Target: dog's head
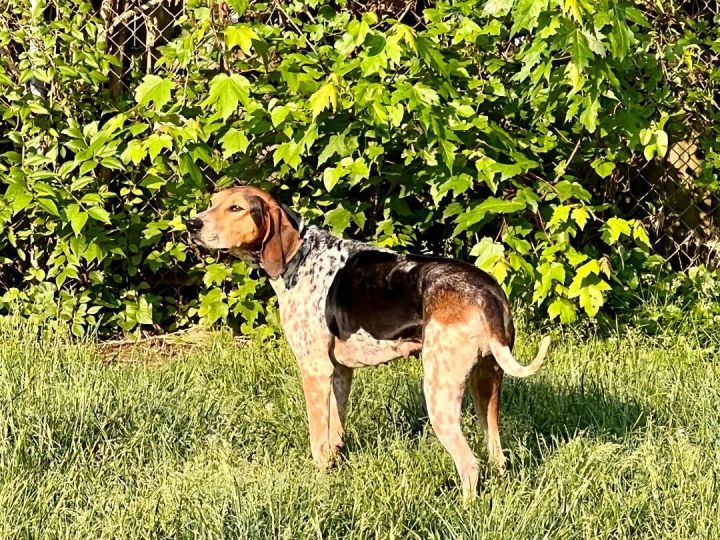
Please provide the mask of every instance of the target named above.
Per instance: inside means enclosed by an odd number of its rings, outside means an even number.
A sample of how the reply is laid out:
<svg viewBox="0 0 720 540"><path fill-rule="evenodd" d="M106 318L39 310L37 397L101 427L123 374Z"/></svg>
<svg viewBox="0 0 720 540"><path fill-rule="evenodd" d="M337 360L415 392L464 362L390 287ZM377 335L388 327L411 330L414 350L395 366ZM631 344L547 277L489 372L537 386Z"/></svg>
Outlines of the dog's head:
<svg viewBox="0 0 720 540"><path fill-rule="evenodd" d="M273 280L281 275L300 246L300 233L294 225L294 221L274 198L263 190L249 186L241 186L222 191L213 195L208 209L187 221L187 227L194 241L210 249L227 250L234 255L244 258L249 254L257 256L262 267Z"/></svg>

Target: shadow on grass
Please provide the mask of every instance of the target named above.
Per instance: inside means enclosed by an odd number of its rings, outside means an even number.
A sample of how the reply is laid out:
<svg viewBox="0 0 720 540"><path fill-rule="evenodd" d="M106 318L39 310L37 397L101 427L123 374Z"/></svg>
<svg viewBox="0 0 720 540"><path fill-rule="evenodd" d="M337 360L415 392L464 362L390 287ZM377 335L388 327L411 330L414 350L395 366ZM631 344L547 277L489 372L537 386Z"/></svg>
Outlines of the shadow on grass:
<svg viewBox="0 0 720 540"><path fill-rule="evenodd" d="M503 386L501 409L501 437L515 436L524 440L534 456L538 457L543 449L552 450L578 436L610 442L615 442L625 438L632 433L643 429L652 411L631 397L620 397L597 384L571 386L553 385L543 382L507 380ZM535 435L526 437L525 433Z"/></svg>
<svg viewBox="0 0 720 540"><path fill-rule="evenodd" d="M505 447L510 448L512 439L521 439L536 458L544 451L552 450L578 436L597 439L607 442L617 441L638 430L642 430L651 411L631 397L619 397L596 383L575 386L528 380L519 381L506 378L502 390L500 420L501 428L501 438ZM348 423L360 432L368 433L366 424L378 424L411 440L416 440L429 429L429 422L420 380L409 379L398 383L389 393L381 411L363 411L362 396L350 396L353 410ZM364 444L353 436L346 440L346 451L352 452ZM471 414L475 420L471 399L466 391L463 407L464 415ZM478 432L474 438L479 444L474 446L482 446L483 436ZM466 428L466 435L471 435Z"/></svg>

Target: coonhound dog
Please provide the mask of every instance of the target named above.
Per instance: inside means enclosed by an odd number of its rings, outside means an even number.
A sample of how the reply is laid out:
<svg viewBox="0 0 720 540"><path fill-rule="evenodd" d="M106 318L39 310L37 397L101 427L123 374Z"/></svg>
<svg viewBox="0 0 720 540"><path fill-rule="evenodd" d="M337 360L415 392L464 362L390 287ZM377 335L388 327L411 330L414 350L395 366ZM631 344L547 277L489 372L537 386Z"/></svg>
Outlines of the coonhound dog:
<svg viewBox="0 0 720 540"><path fill-rule="evenodd" d="M263 269L278 298L281 323L287 340L299 364L307 408L312 458L320 468L326 467L343 444L344 421L354 368L375 366L422 351L424 393L432 429L456 464L466 502L474 499L479 474L477 461L461 429L461 402L467 385L486 438L489 455L499 470L504 472L505 460L499 437L500 388L504 373L518 378L532 375L541 367L549 345L549 336L542 340L537 358L528 366L521 366L512 355L515 331L506 294L491 276L471 264L446 258L401 254L356 241L340 239L315 226L304 227L291 211L266 192L252 186L240 186L213 194L209 208L186 222L194 242L211 249L223 250Z"/></svg>

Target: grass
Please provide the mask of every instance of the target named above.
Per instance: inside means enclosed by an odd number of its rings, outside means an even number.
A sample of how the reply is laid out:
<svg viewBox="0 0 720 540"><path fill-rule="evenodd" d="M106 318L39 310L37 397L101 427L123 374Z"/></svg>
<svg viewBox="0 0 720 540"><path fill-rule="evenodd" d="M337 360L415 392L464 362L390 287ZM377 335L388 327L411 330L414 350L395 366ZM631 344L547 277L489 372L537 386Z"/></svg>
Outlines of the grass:
<svg viewBox="0 0 720 540"><path fill-rule="evenodd" d="M407 360L357 373L351 398L345 460L333 471L320 475L311 463L302 393L295 363L283 342L236 344L224 335L200 347L180 348L162 361L107 363L93 343L74 344L60 337L36 338L37 332L13 318L0 322L0 538L548 538L710 538L719 535L720 485L720 363L692 336L671 336L653 341L630 334L602 339L561 338L555 342L547 368L530 380L507 380L504 386L501 433L510 467L506 476L498 479L487 466L482 470L479 498L470 509L463 509L454 465L429 428L422 404L420 362ZM486 458L482 437L470 408L465 407L464 428L483 463ZM521 336L517 352L525 361L534 355L538 337Z"/></svg>

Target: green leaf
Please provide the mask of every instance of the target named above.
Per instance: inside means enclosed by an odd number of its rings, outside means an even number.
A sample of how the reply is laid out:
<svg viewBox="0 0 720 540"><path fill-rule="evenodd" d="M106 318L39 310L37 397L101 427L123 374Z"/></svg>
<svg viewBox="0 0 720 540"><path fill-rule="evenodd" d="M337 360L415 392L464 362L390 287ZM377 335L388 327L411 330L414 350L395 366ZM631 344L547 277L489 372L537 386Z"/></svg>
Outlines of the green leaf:
<svg viewBox="0 0 720 540"><path fill-rule="evenodd" d="M616 58L620 60L624 59L630 49L630 45L636 41L632 32L626 24L619 18L615 18L613 21L613 29L609 37L611 54Z"/></svg>
<svg viewBox="0 0 720 540"><path fill-rule="evenodd" d="M302 144L292 141L284 142L276 148L273 154L273 160L275 165L283 161L293 168L295 169L300 165L301 161Z"/></svg>
<svg viewBox="0 0 720 540"><path fill-rule="evenodd" d="M561 263L557 262L546 263L537 266L537 270L540 276L539 281L536 281L533 296L533 302L539 305L547 297L551 290L554 282L563 285L566 278L565 266Z"/></svg>
<svg viewBox="0 0 720 540"><path fill-rule="evenodd" d="M596 172L601 178L605 178L609 176L614 171L615 167L615 163L610 161L606 161L601 158L594 160L591 165Z"/></svg>
<svg viewBox="0 0 720 540"><path fill-rule="evenodd" d="M350 182L353 184L363 179L367 179L370 174L370 170L367 164L363 158L359 157L354 160L348 169Z"/></svg>
<svg viewBox="0 0 720 540"><path fill-rule="evenodd" d="M453 143L446 139L439 139L438 143L439 143L440 152L447 167L450 172L452 172L456 154L457 148Z"/></svg>
<svg viewBox="0 0 720 540"><path fill-rule="evenodd" d="M643 153L646 160L651 161L655 155L657 147L656 144L650 144L646 146L645 147Z"/></svg>
<svg viewBox="0 0 720 540"><path fill-rule="evenodd" d="M237 74L228 75L224 73L220 73L211 80L209 87L209 94L207 99L202 103L205 105L214 105L216 110L224 120L235 112L240 102L246 103L249 98L249 94L250 82L244 77Z"/></svg>
<svg viewBox="0 0 720 540"><path fill-rule="evenodd" d="M618 217L610 217L607 221L604 227L602 236L603 240L609 244L613 244L617 242L622 235L629 236L631 235L631 226L629 221Z"/></svg>
<svg viewBox="0 0 720 540"><path fill-rule="evenodd" d="M328 143L324 149L323 149L318 158L318 165L322 165L324 163L331 157L336 154L341 157L347 157L351 151L351 147L346 143L345 134L336 134L331 136ZM356 143L353 147L357 147Z"/></svg>
<svg viewBox="0 0 720 540"><path fill-rule="evenodd" d="M489 237L485 237L471 249L470 257L476 257L475 265L484 270L488 271L492 270L496 262L503 260L505 251L504 246L500 243L495 242Z"/></svg>
<svg viewBox="0 0 720 540"><path fill-rule="evenodd" d="M554 229L560 225L567 222L569 219L571 208L571 206L565 205L559 205L554 208L552 216L548 224L550 228Z"/></svg>
<svg viewBox="0 0 720 540"><path fill-rule="evenodd" d="M110 218L110 214L103 208L94 206L88 209L88 214L94 219L98 221L102 222L106 224L111 224Z"/></svg>
<svg viewBox="0 0 720 540"><path fill-rule="evenodd" d="M145 324L149 325L153 324L153 313L152 304L149 303L144 296L141 296L138 301L137 310L135 314L135 319L138 324Z"/></svg>
<svg viewBox="0 0 720 540"><path fill-rule="evenodd" d="M227 279L231 275L232 271L226 264L215 263L206 266L204 270L203 283L207 286L215 284L219 285Z"/></svg>
<svg viewBox="0 0 720 540"><path fill-rule="evenodd" d="M591 195L579 182L571 182L566 180L562 180L555 185L555 190L557 191L559 199L564 202L569 199L574 198L587 202L591 199Z"/></svg>
<svg viewBox="0 0 720 540"><path fill-rule="evenodd" d="M570 324L576 321L577 318L575 305L569 300L558 296L548 307L548 313L551 320L559 317L562 324Z"/></svg>
<svg viewBox="0 0 720 540"><path fill-rule="evenodd" d="M511 30L511 34L515 34L520 30L532 31L537 25L539 14L546 9L548 4L547 0L519 0L516 4L513 13L512 18L514 22Z"/></svg>
<svg viewBox="0 0 720 540"><path fill-rule="evenodd" d="M131 162L136 165L140 163L147 153L145 144L141 141L134 139L128 142L127 146L121 155L121 159L126 163Z"/></svg>
<svg viewBox="0 0 720 540"><path fill-rule="evenodd" d="M588 220L589 213L586 207L582 206L581 207L575 208L572 212L572 217L575 222L578 226L580 230L583 230Z"/></svg>
<svg viewBox="0 0 720 540"><path fill-rule="evenodd" d="M249 0L227 0L227 4L239 15L237 16L242 16L245 12L249 4Z"/></svg>
<svg viewBox="0 0 720 540"><path fill-rule="evenodd" d="M107 157L101 160L101 165L109 169L115 170L119 170L123 171L126 169L118 158L110 156L112 157Z"/></svg>
<svg viewBox="0 0 720 540"><path fill-rule="evenodd" d="M171 99L171 91L173 87L173 82L169 79L165 79L157 75L150 74L145 76L142 83L138 86L135 92L135 98L137 103L144 106L148 106L152 103L154 109L160 109Z"/></svg>
<svg viewBox="0 0 720 540"><path fill-rule="evenodd" d="M582 24L582 5L579 0L564 0L564 5L563 10L567 13L579 23Z"/></svg>
<svg viewBox="0 0 720 540"><path fill-rule="evenodd" d="M600 273L600 265L598 261L593 259L589 261L582 266L577 269L575 278L581 282L583 279L592 274L597 275Z"/></svg>
<svg viewBox="0 0 720 540"><path fill-rule="evenodd" d="M13 198L10 197L10 189L6 192L5 197L8 202L12 201L12 208L14 213L19 212L24 209L32 202L34 197L31 193L21 188L15 193Z"/></svg>
<svg viewBox="0 0 720 540"><path fill-rule="evenodd" d="M655 131L657 154L660 158L665 156L667 152L668 146L668 136L666 131L659 129Z"/></svg>
<svg viewBox="0 0 720 540"><path fill-rule="evenodd" d="M290 108L287 106L279 106L272 109L271 114L271 119L273 127L277 127L284 122L290 111Z"/></svg>
<svg viewBox="0 0 720 540"><path fill-rule="evenodd" d="M235 24L237 25L228 26L225 30L225 37L227 46L231 49L238 45L245 54L249 54L251 51L253 39L257 39L258 37L254 30L247 24Z"/></svg>
<svg viewBox="0 0 720 540"><path fill-rule="evenodd" d="M243 131L233 128L231 128L220 140L223 150L223 157L226 159L235 154L245 152L249 145L249 140Z"/></svg>
<svg viewBox="0 0 720 540"><path fill-rule="evenodd" d="M332 82L326 82L315 92L311 96L309 100L310 107L312 112L313 118L317 117L321 112L332 105L334 111L337 107L337 90L335 86Z"/></svg>
<svg viewBox="0 0 720 540"><path fill-rule="evenodd" d="M511 200L500 199L493 197L488 197L484 201L470 209L458 215L457 221L457 225L452 235L456 235L484 219L488 213L500 213L505 214L514 213L525 208L527 204L518 198Z"/></svg>
<svg viewBox="0 0 720 540"><path fill-rule="evenodd" d="M593 285L591 285L581 289L579 295L579 301L581 306L590 317L595 317L604 303L604 299L601 288ZM601 283L605 284L609 290L610 287L602 280Z"/></svg>
<svg viewBox="0 0 720 540"><path fill-rule="evenodd" d="M156 158L163 149L172 149L172 137L167 134L152 133L145 141L145 147L147 148L149 157L153 160Z"/></svg>
<svg viewBox="0 0 720 540"><path fill-rule="evenodd" d="M452 190L455 197L463 193L469 189L474 185L474 180L469 174L463 173L451 177L440 186L438 190L438 196L446 193L451 190Z"/></svg>
<svg viewBox="0 0 720 540"><path fill-rule="evenodd" d="M178 169L181 174L190 176L198 186L204 185L204 178L202 172L193 159L190 153L182 153L178 159Z"/></svg>
<svg viewBox="0 0 720 540"><path fill-rule="evenodd" d="M639 220L635 220L633 227L633 238L647 250L651 249L651 245L649 237L645 228L643 224Z"/></svg>
<svg viewBox="0 0 720 540"><path fill-rule="evenodd" d="M572 61L582 74L588 66L589 60L594 56L590 48L586 37L582 31L579 29L572 33L570 40L571 41L570 50Z"/></svg>
<svg viewBox="0 0 720 540"><path fill-rule="evenodd" d="M324 170L323 175L323 182L325 187L328 192L332 191L335 186L342 177L347 172L345 168L340 165L334 167L329 167Z"/></svg>
<svg viewBox="0 0 720 540"><path fill-rule="evenodd" d="M53 200L45 198L38 198L37 201L40 206L46 211L51 214L58 217L60 216L58 210L56 203Z"/></svg>
<svg viewBox="0 0 720 540"><path fill-rule="evenodd" d="M585 108L580 115L580 121L590 133L594 132L597 126L597 120L600 102L596 99L592 99L588 97L584 100Z"/></svg>
<svg viewBox="0 0 720 540"><path fill-rule="evenodd" d="M510 10L514 4L514 0L488 0L485 4L482 12L486 15L497 17L502 17L506 15Z"/></svg>
<svg viewBox="0 0 720 540"><path fill-rule="evenodd" d="M325 224L329 226L334 234L341 234L349 227L352 216L351 212L350 212L341 206L339 206L328 212L325 217Z"/></svg>
<svg viewBox="0 0 720 540"><path fill-rule="evenodd" d="M225 319L228 315L229 311L229 307L224 298L222 291L218 288L214 288L204 294L200 294L200 304L198 312L202 320L205 325L210 325L220 319Z"/></svg>
<svg viewBox="0 0 720 540"><path fill-rule="evenodd" d="M576 267L588 259L587 255L583 253L578 252L573 248L571 247L564 253L572 267Z"/></svg>
<svg viewBox="0 0 720 540"><path fill-rule="evenodd" d="M75 204L70 204L66 210L66 214L70 221L71 227L76 236L80 234L86 223L88 219L88 213L82 211L79 205Z"/></svg>

